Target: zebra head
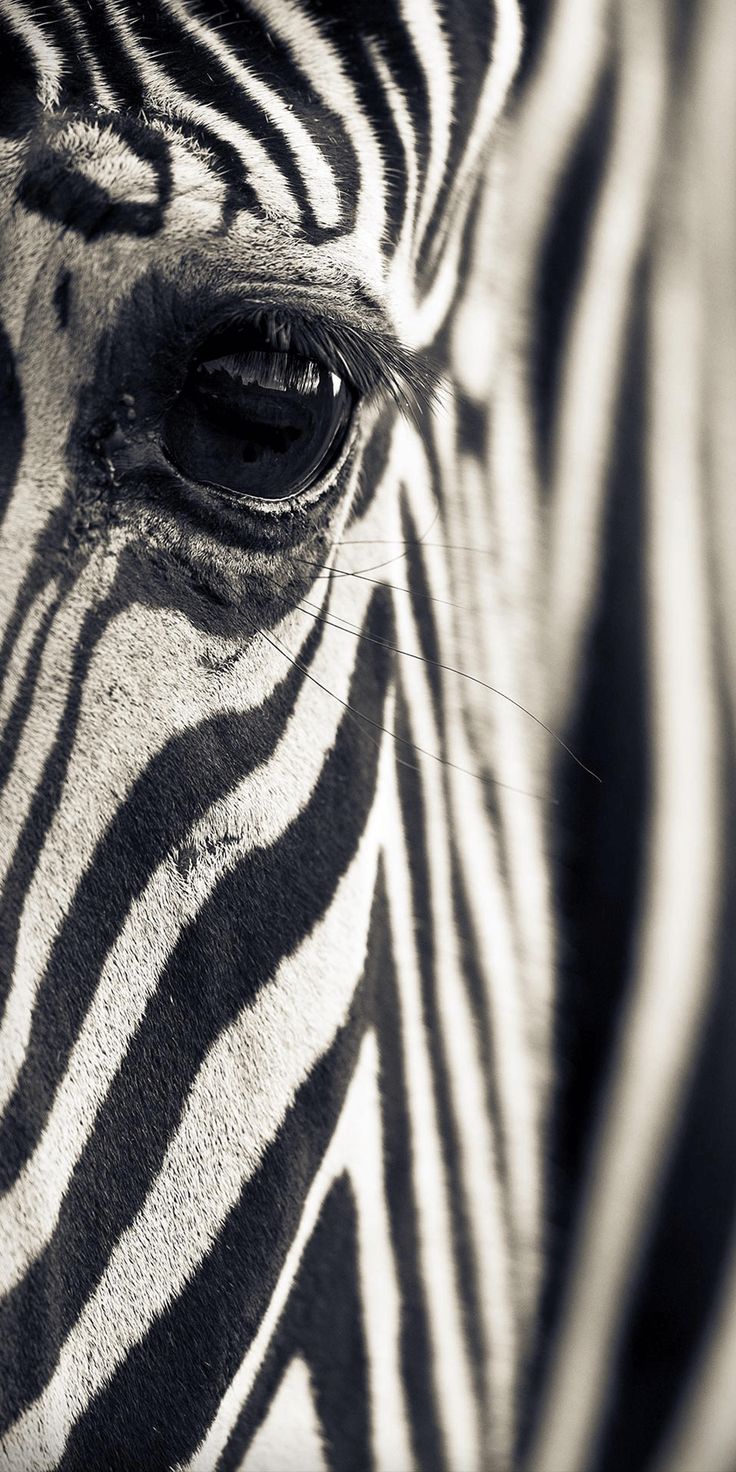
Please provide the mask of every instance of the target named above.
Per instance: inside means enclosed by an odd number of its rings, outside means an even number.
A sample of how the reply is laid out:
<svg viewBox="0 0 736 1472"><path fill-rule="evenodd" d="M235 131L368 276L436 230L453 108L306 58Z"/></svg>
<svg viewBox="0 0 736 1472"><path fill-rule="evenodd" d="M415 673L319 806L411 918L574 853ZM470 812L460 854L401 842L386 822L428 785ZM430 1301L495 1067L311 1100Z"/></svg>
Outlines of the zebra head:
<svg viewBox="0 0 736 1472"><path fill-rule="evenodd" d="M509 1435L515 1369L514 1318L482 1087L486 894L475 870L493 845L482 792L470 777L451 794L442 770L474 769L472 733L446 668L484 640L457 611L458 567L442 543L482 537L485 396L471 393L490 351L487 211L478 188L520 46L517 5L341 4L100 0L92 8L3 0L0 318L0 604L3 670L1 1156L3 1423L11 1466L167 1466L215 1462L233 1435L245 1446L281 1383L299 1405L312 1385L336 1465L410 1466L439 1446L466 1472ZM534 1187L519 1143L517 1247L529 1239ZM463 808L474 848L457 853L449 807Z"/></svg>

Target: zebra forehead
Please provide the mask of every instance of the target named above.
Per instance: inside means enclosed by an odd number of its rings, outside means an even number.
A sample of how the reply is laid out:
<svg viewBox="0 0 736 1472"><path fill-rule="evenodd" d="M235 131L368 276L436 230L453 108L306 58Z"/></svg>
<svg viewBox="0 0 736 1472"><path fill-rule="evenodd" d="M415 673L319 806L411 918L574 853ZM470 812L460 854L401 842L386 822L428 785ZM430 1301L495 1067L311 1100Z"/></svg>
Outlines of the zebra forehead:
<svg viewBox="0 0 736 1472"><path fill-rule="evenodd" d="M13 84L4 90L0 135L10 139L9 167L18 168L17 137L32 134L18 193L27 206L90 239L102 232L147 236L173 225L177 202L208 191L219 198L222 228L242 209L276 221L314 243L350 239L376 282L393 252L402 256L400 275L419 276L473 178L516 64L520 33L516 0L438 9L385 3L377 7L291 6L260 0L227 8L168 0L145 9L145 19L105 4L46 21L30 7L18 6L0 16L0 32Z"/></svg>

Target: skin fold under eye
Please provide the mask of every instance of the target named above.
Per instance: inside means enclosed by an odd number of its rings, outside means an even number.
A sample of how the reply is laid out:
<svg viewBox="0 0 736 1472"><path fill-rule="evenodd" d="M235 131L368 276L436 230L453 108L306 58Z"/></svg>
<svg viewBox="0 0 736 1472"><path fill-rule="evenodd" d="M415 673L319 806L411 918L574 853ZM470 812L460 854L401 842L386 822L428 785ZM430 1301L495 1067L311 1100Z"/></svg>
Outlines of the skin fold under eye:
<svg viewBox="0 0 736 1472"><path fill-rule="evenodd" d="M206 345L190 365L183 387L164 421L164 449L169 459L190 480L218 488L232 496L275 502L290 499L315 486L339 457L351 422L355 396L348 384L321 362L290 351L282 351L248 340Z"/></svg>

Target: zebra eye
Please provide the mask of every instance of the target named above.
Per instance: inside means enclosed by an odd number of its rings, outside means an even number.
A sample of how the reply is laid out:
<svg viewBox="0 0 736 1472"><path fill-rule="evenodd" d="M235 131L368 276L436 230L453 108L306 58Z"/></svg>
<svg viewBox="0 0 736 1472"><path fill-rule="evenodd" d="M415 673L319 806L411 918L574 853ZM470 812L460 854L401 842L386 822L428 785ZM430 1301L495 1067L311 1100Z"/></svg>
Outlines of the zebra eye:
<svg viewBox="0 0 736 1472"><path fill-rule="evenodd" d="M345 442L355 400L351 389L338 375L314 359L247 343L230 351L213 351L213 344L192 361L183 388L164 420L164 449L170 461L191 480L213 486L235 497L246 497L272 502L287 500L315 486L336 461Z"/></svg>

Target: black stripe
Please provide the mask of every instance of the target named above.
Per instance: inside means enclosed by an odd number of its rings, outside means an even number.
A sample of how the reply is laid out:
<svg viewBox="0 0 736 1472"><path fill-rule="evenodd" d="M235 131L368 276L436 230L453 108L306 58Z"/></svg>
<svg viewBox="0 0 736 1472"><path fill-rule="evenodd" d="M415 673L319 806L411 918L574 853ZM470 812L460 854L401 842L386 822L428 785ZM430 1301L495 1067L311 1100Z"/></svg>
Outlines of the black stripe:
<svg viewBox="0 0 736 1472"><path fill-rule="evenodd" d="M14 488L25 440L25 420L22 391L17 373L15 359L10 341L0 321L0 523L4 517L10 497Z"/></svg>
<svg viewBox="0 0 736 1472"><path fill-rule="evenodd" d="M37 95L39 88L39 80L32 51L12 26L0 18L0 137L11 139L21 137L30 130L40 111Z"/></svg>
<svg viewBox="0 0 736 1472"><path fill-rule="evenodd" d="M360 180L359 165L342 119L318 94L309 71L298 63L268 29L263 20L255 14L244 15L241 7L226 0L206 0L198 6L198 14L215 36L226 45L235 60L243 62L293 114L328 162L335 176L340 210L339 224L333 228L318 227L306 194L300 168L294 156L293 168L298 178L297 198L301 198L304 232L317 243L350 232L354 226ZM268 129L274 141L291 155L290 145L262 113L257 137L261 140Z"/></svg>
<svg viewBox="0 0 736 1472"><path fill-rule="evenodd" d="M220 231L226 232L234 216L241 210L258 212L260 207L256 194L248 179L246 164L234 146L207 127L191 119L177 115L163 119L167 127L172 128L185 139L191 140L210 154L226 187L223 203Z"/></svg>
<svg viewBox="0 0 736 1472"><path fill-rule="evenodd" d="M69 560L59 559L59 549L63 546L68 524L67 508L56 507L47 518L46 523L37 537L32 558L16 594L14 607L9 616L0 646L0 690L4 687L5 680L13 665L13 657L23 633L25 622L35 600L57 579L57 592L53 605L59 606L72 587L85 558L78 559L78 565L71 565ZM0 759L0 782L4 780L5 770Z"/></svg>
<svg viewBox="0 0 736 1472"><path fill-rule="evenodd" d="M418 64L402 18L398 14L394 0L373 0L369 16L360 0L344 0L339 9L331 3L314 0L303 8L335 51L357 93L365 119L390 166L386 177L388 216L387 241L395 238L402 223L407 183L403 148L365 46L369 33L390 63L399 90L416 126L417 160L421 177L426 150L426 91L423 73ZM320 233L321 239L352 230L359 191L370 180L361 182L359 159L355 157L340 116L332 114L316 95L307 65L302 67L266 30L260 44L263 49L256 49L255 65L270 85L276 68L285 98L299 107L304 97L302 117L308 130L323 150L337 174L342 206L346 213L337 230ZM239 26L223 30L223 39L236 46L242 32ZM255 28L251 31L254 48L260 48ZM207 0L211 14L220 0Z"/></svg>
<svg viewBox="0 0 736 1472"><path fill-rule="evenodd" d="M370 1472L374 1464L371 1452L367 1355L363 1331L358 1255L358 1215L348 1175L338 1177L327 1197L301 1263L298 1276L270 1350L244 1410L217 1465L217 1472L235 1472L260 1426L266 1418L284 1372L295 1353L302 1355L308 1365L328 1466L342 1472Z"/></svg>
<svg viewBox="0 0 736 1472"><path fill-rule="evenodd" d="M524 0L522 11L524 34L524 42L518 70L516 76L513 90L514 94L523 94L530 84L538 64L551 13L554 7L553 0Z"/></svg>
<svg viewBox="0 0 736 1472"><path fill-rule="evenodd" d="M87 241L109 234L126 234L143 238L159 233L163 226L172 188L169 142L162 134L125 115L117 116L110 114L104 118L104 130L115 135L128 150L152 169L156 182L157 197L154 202L114 201L104 188L81 172L77 172L71 162L45 146L30 154L25 172L18 187L18 197L27 209L38 213L44 218L79 232Z"/></svg>
<svg viewBox="0 0 736 1472"><path fill-rule="evenodd" d="M52 18L42 13L39 17L42 28L52 36L54 45L61 54L62 61L59 102L63 106L84 105L94 98L94 87L90 71L81 50L78 37L61 6L54 4ZM34 6L26 1L29 15L33 15ZM38 7L42 12L46 7Z"/></svg>
<svg viewBox="0 0 736 1472"><path fill-rule="evenodd" d="M485 1088L487 1117L492 1122L501 1120L500 1102L497 1083L498 1073L494 1056L498 1046L495 1036L488 999L488 985L479 965L480 948L478 943L459 856L462 840L458 841L454 827L450 834L453 906L456 931L462 959L462 973L475 1025L475 1034L478 1045ZM503 1128L495 1130L496 1160L507 1231L512 1241L512 1225L508 1215L509 1189L509 1164L507 1156L508 1143Z"/></svg>
<svg viewBox="0 0 736 1472"><path fill-rule="evenodd" d="M340 557L345 556L342 547L350 544L349 534L355 525L370 509L385 473L389 459L393 434L399 411L389 404L377 420L361 456L359 477L345 529L345 539L340 549ZM369 555L367 560L372 560L372 545L368 542L360 546L360 557L365 550ZM374 550L380 554L382 549L379 543Z"/></svg>
<svg viewBox="0 0 736 1472"><path fill-rule="evenodd" d="M400 505L401 517L401 529L405 544L402 562L406 569L406 579L411 595L411 606L414 613L419 645L418 651L426 661L424 673L429 689L435 719L442 743L442 754L446 756L445 741L443 699L443 675L438 666L441 662L441 652L435 617L435 608L426 574L422 549L418 544L420 535L427 535L427 527L418 528L410 510L407 495L402 493ZM430 529L429 538L433 535Z"/></svg>
<svg viewBox="0 0 736 1472"><path fill-rule="evenodd" d="M61 599L57 597L44 615L30 647L23 671L0 735L0 787L4 785L11 772L33 704L42 663L52 628L61 604ZM9 984L9 974L6 973L4 983L0 983L0 1002L4 999L6 989Z"/></svg>
<svg viewBox="0 0 736 1472"><path fill-rule="evenodd" d="M533 351L530 365L532 401L536 419L535 445L540 461L539 484L543 493L552 483L552 458L560 389L564 387L561 369L583 273L587 263L590 227L600 194L604 172L609 158L617 83L611 65L603 69L594 100L587 111L585 124L568 155L539 252L536 297L529 305L534 314L534 332L530 335ZM618 439L626 439L628 431Z"/></svg>
<svg viewBox="0 0 736 1472"><path fill-rule="evenodd" d="M293 1354L302 1353L309 1363L318 1400L318 1410L330 1449L329 1465L339 1469L355 1467L357 1472L371 1467L361 1305L352 1285L356 1268L344 1239L353 1217L353 1202L346 1182L331 1192L339 1197L329 1231L322 1231L328 1220L327 1202L299 1273L297 1282L261 1371L217 1465L217 1472L235 1472L267 1411L284 1369ZM410 1163L400 1047L397 1055L398 1073L385 1063L384 1042L389 1049L392 1066L397 1047L397 1002L390 949L383 863L379 862L370 926L365 970L354 1012L377 1030L380 1059L385 1180L393 1240L408 1216L414 1224L414 1209L409 1183ZM413 1383L418 1375L426 1393L428 1366L424 1356L426 1336L415 1338L414 1328L421 1329L416 1300L421 1291L416 1271L417 1236L403 1234L408 1250L397 1254L402 1296L402 1366ZM425 1424L432 1425L432 1397L424 1395L421 1408Z"/></svg>
<svg viewBox="0 0 736 1472"><path fill-rule="evenodd" d="M72 284L73 280L71 272L66 268L59 272L53 295L53 304L59 329L64 332L68 325L72 295Z"/></svg>

